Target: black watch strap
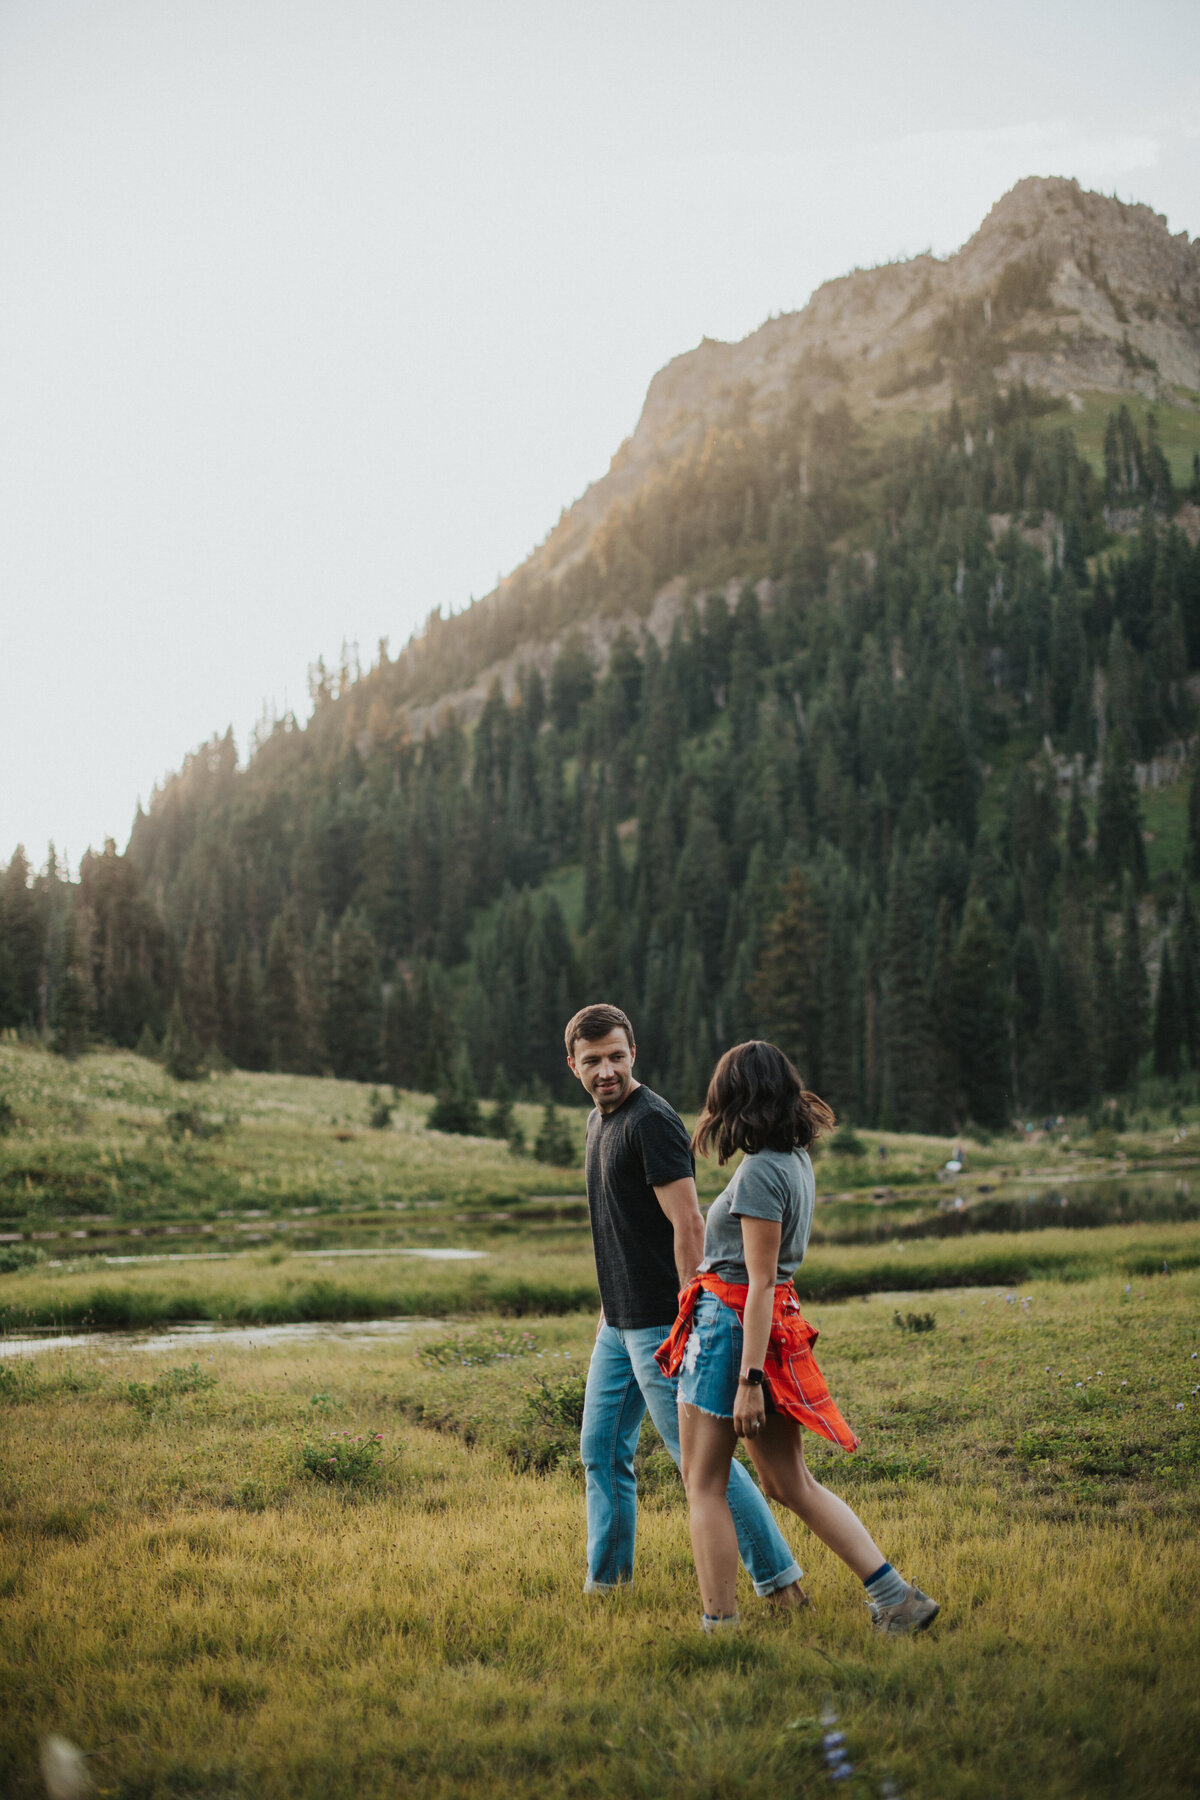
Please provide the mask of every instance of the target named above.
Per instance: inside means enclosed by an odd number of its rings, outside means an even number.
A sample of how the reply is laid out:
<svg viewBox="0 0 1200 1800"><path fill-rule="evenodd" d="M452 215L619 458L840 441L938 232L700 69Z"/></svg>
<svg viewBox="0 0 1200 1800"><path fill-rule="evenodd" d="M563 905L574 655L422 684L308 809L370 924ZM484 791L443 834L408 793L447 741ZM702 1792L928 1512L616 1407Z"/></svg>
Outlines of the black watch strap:
<svg viewBox="0 0 1200 1800"><path fill-rule="evenodd" d="M750 1368L740 1378L747 1386L760 1387L764 1384L764 1373L762 1369Z"/></svg>

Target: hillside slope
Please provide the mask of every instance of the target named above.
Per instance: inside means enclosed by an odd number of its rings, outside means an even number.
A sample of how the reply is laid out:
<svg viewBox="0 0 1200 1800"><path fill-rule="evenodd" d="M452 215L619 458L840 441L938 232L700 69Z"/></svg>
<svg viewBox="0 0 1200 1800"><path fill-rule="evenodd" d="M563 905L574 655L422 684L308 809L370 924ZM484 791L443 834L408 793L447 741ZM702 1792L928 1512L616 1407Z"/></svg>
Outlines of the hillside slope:
<svg viewBox="0 0 1200 1800"><path fill-rule="evenodd" d="M578 626L603 665L621 617L665 642L682 599L681 586L619 602L626 575L610 552L623 515L726 434L770 439L801 413L844 407L872 434L914 430L989 379L1002 389L1018 382L1063 401L1077 417L1093 395L1144 401L1182 414L1182 468L1200 442L1200 248L1149 208L1082 190L1071 180L1030 177L1003 196L962 249L943 260L927 255L851 273L822 285L802 311L774 317L738 344L706 339L653 376L635 432L618 450L607 473L589 487L524 564L468 612L433 624L402 653L398 689L409 704L412 729L419 735L447 705L475 717L494 678L511 694L522 662L536 662L547 672L565 629ZM562 591L568 575L590 556L601 565L595 603L577 604ZM813 478L802 457L795 476L801 489ZM445 680L456 664L467 680Z"/></svg>

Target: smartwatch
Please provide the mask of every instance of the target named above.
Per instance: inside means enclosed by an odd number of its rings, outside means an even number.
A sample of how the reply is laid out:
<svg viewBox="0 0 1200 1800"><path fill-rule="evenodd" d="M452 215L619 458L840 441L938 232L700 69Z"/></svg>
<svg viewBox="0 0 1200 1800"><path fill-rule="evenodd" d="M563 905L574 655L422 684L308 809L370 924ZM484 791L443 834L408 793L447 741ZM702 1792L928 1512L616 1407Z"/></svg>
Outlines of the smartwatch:
<svg viewBox="0 0 1200 1800"><path fill-rule="evenodd" d="M743 1373L739 1378L742 1383L752 1387L762 1387L764 1382L764 1373L762 1369L752 1368Z"/></svg>

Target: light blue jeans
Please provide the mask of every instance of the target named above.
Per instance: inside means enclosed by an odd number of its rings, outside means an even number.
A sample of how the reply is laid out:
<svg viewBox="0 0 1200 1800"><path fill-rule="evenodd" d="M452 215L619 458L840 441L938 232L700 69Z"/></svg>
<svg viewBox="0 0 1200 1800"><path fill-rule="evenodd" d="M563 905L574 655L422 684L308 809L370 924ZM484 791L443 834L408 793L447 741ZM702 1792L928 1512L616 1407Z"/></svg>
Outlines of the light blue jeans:
<svg viewBox="0 0 1200 1800"><path fill-rule="evenodd" d="M646 1410L677 1467L680 1454L675 1381L664 1377L653 1356L671 1329L672 1321L661 1327L623 1329L602 1325L589 1364L581 1439L581 1453L586 1475L587 1523L587 1575L584 1592L602 1591L632 1581L637 1501L633 1459ZM760 1597L800 1580L802 1573L773 1518L765 1498L742 1464L733 1460L727 1494L743 1562Z"/></svg>

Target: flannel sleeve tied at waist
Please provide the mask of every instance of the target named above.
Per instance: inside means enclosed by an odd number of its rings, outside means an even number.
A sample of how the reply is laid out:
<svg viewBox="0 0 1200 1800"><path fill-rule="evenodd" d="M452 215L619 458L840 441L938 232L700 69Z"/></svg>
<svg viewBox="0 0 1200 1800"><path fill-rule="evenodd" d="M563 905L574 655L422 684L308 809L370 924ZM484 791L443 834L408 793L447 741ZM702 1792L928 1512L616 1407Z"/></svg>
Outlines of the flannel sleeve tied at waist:
<svg viewBox="0 0 1200 1800"><path fill-rule="evenodd" d="M777 1411L795 1420L852 1453L860 1442L833 1401L811 1349L820 1333L802 1315L794 1286L790 1283L775 1286L771 1331L763 1366L764 1378ZM694 1276L680 1295L679 1313L669 1335L654 1355L665 1376L674 1377L682 1365L696 1302L702 1289L713 1294L743 1319L748 1286L725 1282L721 1278L708 1272Z"/></svg>

